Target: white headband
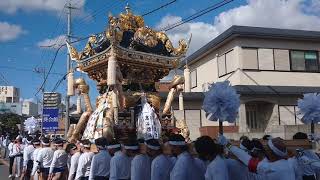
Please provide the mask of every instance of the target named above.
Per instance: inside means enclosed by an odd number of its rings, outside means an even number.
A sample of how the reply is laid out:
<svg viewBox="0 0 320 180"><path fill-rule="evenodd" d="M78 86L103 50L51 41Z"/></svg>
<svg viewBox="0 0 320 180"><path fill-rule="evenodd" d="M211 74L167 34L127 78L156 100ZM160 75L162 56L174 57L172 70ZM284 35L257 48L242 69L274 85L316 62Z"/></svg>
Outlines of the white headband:
<svg viewBox="0 0 320 180"><path fill-rule="evenodd" d="M160 146L148 145L150 144L145 143L146 146L151 149L155 150L159 150L160 148Z"/></svg>
<svg viewBox="0 0 320 180"><path fill-rule="evenodd" d="M80 142L80 146L89 148L91 146L86 144L87 145L85 145L81 143Z"/></svg>
<svg viewBox="0 0 320 180"><path fill-rule="evenodd" d="M26 140L26 142L29 144L33 142L31 141Z"/></svg>
<svg viewBox="0 0 320 180"><path fill-rule="evenodd" d="M185 141L169 141L170 146L171 145L182 146L186 145Z"/></svg>
<svg viewBox="0 0 320 180"><path fill-rule="evenodd" d="M50 145L50 143L46 143L42 142L41 141L42 145Z"/></svg>
<svg viewBox="0 0 320 180"><path fill-rule="evenodd" d="M140 148L137 146L126 146L125 144L124 148L128 150L138 150Z"/></svg>
<svg viewBox="0 0 320 180"><path fill-rule="evenodd" d="M268 142L268 147L277 155L281 157L283 157L287 156L287 151L285 152L282 151L276 147L274 145L271 139L269 139Z"/></svg>
<svg viewBox="0 0 320 180"><path fill-rule="evenodd" d="M62 143L56 143L53 145L58 146L60 146L64 144Z"/></svg>
<svg viewBox="0 0 320 180"><path fill-rule="evenodd" d="M102 146L97 145L97 148L102 149L106 149L104 148L106 147Z"/></svg>
<svg viewBox="0 0 320 180"><path fill-rule="evenodd" d="M39 142L33 142L34 145L39 145L41 143Z"/></svg>
<svg viewBox="0 0 320 180"><path fill-rule="evenodd" d="M113 145L108 145L107 148L110 149L120 148L121 147L120 144L115 144Z"/></svg>
<svg viewBox="0 0 320 180"><path fill-rule="evenodd" d="M241 142L239 147L241 147L239 148L245 151L248 151L248 149L243 145L242 144Z"/></svg>

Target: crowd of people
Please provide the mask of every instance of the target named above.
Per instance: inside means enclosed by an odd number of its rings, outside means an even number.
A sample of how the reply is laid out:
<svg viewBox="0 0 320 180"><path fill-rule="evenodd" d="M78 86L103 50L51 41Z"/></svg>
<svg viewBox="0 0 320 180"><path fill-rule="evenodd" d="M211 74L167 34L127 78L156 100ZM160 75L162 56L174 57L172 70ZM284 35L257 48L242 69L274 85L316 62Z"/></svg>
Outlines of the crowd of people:
<svg viewBox="0 0 320 180"><path fill-rule="evenodd" d="M206 136L202 136L192 143L187 143L182 135L178 134L173 134L166 140L148 139L149 140L137 139L130 139L120 143L115 139L108 140L105 138L99 138L92 142L88 140L83 140L72 143L67 142L59 138L51 140L45 137L41 138L33 138L31 137L23 138L19 136L8 145L10 166L9 168L10 178L19 178L23 180L33 179L38 180L135 180L261 180L320 180L320 162L319 155L311 150L298 149L296 154L289 157L287 148L281 138L269 138L265 147L260 140L256 139L251 140L246 137L241 138L239 147L233 145L222 135L216 140ZM13 168L16 173L13 175Z"/></svg>

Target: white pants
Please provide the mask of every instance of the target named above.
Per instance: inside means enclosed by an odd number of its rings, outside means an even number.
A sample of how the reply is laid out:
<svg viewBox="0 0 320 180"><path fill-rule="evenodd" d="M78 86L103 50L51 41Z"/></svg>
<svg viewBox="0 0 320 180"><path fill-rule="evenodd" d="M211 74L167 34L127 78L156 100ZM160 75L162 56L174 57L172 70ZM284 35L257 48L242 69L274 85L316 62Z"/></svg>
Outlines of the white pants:
<svg viewBox="0 0 320 180"><path fill-rule="evenodd" d="M18 156L16 157L15 158L15 174L20 177L21 175L21 173L23 165L23 157L22 156Z"/></svg>

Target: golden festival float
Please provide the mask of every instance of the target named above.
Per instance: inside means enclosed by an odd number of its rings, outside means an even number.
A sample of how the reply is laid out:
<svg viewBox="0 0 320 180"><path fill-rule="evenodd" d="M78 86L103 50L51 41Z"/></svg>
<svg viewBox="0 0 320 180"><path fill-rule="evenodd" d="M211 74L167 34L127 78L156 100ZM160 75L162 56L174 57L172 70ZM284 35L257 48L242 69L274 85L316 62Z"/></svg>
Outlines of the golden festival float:
<svg viewBox="0 0 320 180"><path fill-rule="evenodd" d="M78 70L87 74L89 78L95 81L100 95L96 98L95 111L91 104L89 94L91 89L82 77L74 80L72 71L68 75L68 95L73 95L76 91L78 96L82 96L85 104L85 109L76 125L71 125L67 137L69 141L74 141L82 139L95 139L100 137L124 139L129 137L148 138L161 138L171 129L176 128L177 132L188 138L189 132L185 119L175 119L171 106L174 96L178 94L183 90L185 78L176 74L171 82L170 89L165 104L161 106L161 98L155 87L156 83L169 74L169 71L178 67L179 63L186 53L191 39L187 40L180 40L178 47L174 47L172 43L165 32L158 32L145 25L144 20L141 16L135 15L131 12L130 7L127 5L124 12L117 17L109 15L107 28L103 33L91 35L83 51L78 51L71 44L67 42L69 53L72 60L76 62ZM179 98L179 104L183 106L183 98Z"/></svg>

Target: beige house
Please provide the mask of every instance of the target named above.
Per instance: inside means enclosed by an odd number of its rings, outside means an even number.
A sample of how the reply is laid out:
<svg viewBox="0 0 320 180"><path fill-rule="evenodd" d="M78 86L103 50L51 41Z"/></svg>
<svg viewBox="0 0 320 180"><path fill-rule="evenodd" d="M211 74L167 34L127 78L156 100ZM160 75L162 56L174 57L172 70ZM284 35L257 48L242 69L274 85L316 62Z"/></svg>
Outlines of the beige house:
<svg viewBox="0 0 320 180"><path fill-rule="evenodd" d="M191 138L194 139L201 134L214 134L217 130L217 123L206 120L205 113L201 110L202 102L204 97L203 92L207 91L209 84L215 82L229 80L240 95L241 103L239 111L239 116L235 124L230 124L226 123L226 134L230 137L236 139L242 135L246 135L259 138L266 134L270 134L274 136L279 136L286 139L291 139L294 134L299 131L305 132L309 132L309 127L302 124L298 115L297 100L302 97L302 93L315 92L320 92L320 32L267 28L250 27L240 26L233 26L227 30L184 60L182 68L187 64L190 70L190 90L186 85L184 96L185 102L184 115L191 131ZM174 107L176 110L178 106L176 103ZM320 129L316 126L316 131Z"/></svg>

